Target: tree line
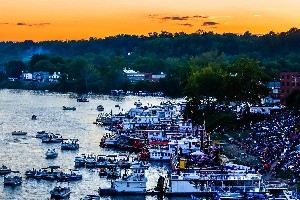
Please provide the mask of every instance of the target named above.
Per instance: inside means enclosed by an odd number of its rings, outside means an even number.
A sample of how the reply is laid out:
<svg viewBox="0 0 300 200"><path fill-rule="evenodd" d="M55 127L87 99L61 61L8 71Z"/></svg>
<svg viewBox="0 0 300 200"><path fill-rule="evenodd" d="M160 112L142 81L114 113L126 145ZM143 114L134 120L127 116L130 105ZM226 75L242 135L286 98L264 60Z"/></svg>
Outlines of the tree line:
<svg viewBox="0 0 300 200"><path fill-rule="evenodd" d="M135 90L147 90L151 92L163 91L169 97L180 97L185 96L189 99L200 102L206 102L207 107L212 103L211 98L223 101L243 101L247 100L257 102L259 98L265 96L268 92L264 84L269 81L279 80L279 73L283 71L300 71L300 57L298 53L300 49L300 29L292 28L286 32L277 33L271 32L264 35L254 35L249 32L239 35L231 33L219 34L200 30L194 33L188 34L183 32L171 33L164 31L160 33L150 33L146 36L128 35L121 34L100 39L92 37L87 40L49 41L35 42L29 40L22 42L0 42L0 69L1 73L0 80L5 81L9 77L19 77L22 71L32 72L36 71L59 72L63 74L59 82L55 85L51 85L52 90L63 92L72 91L77 93L92 91L96 93L108 94L112 89ZM166 78L154 83L146 82L130 83L123 73L123 68L130 68L137 71L155 73L163 72L167 74ZM2 87L21 87L16 83L1 83Z"/></svg>

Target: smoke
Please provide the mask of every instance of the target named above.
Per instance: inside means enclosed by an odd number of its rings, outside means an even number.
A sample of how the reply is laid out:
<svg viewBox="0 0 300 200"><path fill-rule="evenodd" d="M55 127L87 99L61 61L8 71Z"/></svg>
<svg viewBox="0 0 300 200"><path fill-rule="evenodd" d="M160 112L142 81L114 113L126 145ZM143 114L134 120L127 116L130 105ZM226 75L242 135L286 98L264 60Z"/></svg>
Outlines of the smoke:
<svg viewBox="0 0 300 200"><path fill-rule="evenodd" d="M32 55L37 54L48 54L49 52L50 51L43 49L45 48L39 47L30 47L30 49L26 50L21 57L22 61L27 62L25 61L29 61L32 56Z"/></svg>

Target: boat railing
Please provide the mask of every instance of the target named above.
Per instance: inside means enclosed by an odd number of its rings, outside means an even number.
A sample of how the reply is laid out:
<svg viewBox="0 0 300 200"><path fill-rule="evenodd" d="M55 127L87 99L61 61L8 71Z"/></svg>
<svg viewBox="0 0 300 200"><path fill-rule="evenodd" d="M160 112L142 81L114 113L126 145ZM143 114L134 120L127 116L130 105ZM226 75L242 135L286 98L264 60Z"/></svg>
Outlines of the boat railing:
<svg viewBox="0 0 300 200"><path fill-rule="evenodd" d="M235 175L227 174L205 174L194 173L190 174L183 174L180 176L176 175L178 180L221 180L225 181L236 180L250 180L252 181L257 180L261 180L261 175L257 174L233 174Z"/></svg>

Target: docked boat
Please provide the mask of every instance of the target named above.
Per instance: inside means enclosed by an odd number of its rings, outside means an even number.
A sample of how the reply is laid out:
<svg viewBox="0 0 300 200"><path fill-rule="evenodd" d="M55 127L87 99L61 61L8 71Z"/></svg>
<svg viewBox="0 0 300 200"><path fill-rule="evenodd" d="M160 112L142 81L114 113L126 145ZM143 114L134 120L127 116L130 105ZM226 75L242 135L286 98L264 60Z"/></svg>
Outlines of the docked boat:
<svg viewBox="0 0 300 200"><path fill-rule="evenodd" d="M54 187L50 192L51 198L58 199L65 199L70 197L71 191L69 186L68 185L66 186L62 186L62 184L64 182L60 182L61 184L58 184L60 185Z"/></svg>
<svg viewBox="0 0 300 200"><path fill-rule="evenodd" d="M2 175L9 174L11 171L11 169L4 165L2 165L2 167L0 169L0 175Z"/></svg>
<svg viewBox="0 0 300 200"><path fill-rule="evenodd" d="M14 131L13 130L12 135L27 135L27 132L22 131L20 130L16 130L18 131Z"/></svg>
<svg viewBox="0 0 300 200"><path fill-rule="evenodd" d="M104 111L104 107L102 105L98 105L100 106L97 106L97 110L100 111Z"/></svg>
<svg viewBox="0 0 300 200"><path fill-rule="evenodd" d="M96 156L92 154L91 154L87 156L85 161L85 165L87 168L91 168L95 167L97 161L96 160Z"/></svg>
<svg viewBox="0 0 300 200"><path fill-rule="evenodd" d="M46 158L55 158L59 155L58 154L55 150L56 149L48 149L46 153L45 154Z"/></svg>
<svg viewBox="0 0 300 200"><path fill-rule="evenodd" d="M33 168L34 169L28 170L26 170L25 173L26 178L34 178L37 172L37 170Z"/></svg>
<svg viewBox="0 0 300 200"><path fill-rule="evenodd" d="M11 173L5 176L4 177L4 185L7 186L16 186L21 184L22 183L22 179L21 175L19 171L11 171Z"/></svg>
<svg viewBox="0 0 300 200"><path fill-rule="evenodd" d="M75 163L75 167L84 167L86 162L86 155L84 154L80 155L75 156L74 163Z"/></svg>
<svg viewBox="0 0 300 200"><path fill-rule="evenodd" d="M66 142L62 141L61 145L61 149L64 150L78 150L79 148L79 144L76 142L80 141L76 138L71 138L73 139L70 139Z"/></svg>
<svg viewBox="0 0 300 200"><path fill-rule="evenodd" d="M76 109L76 107L71 107L63 106L63 110L71 110L75 111Z"/></svg>
<svg viewBox="0 0 300 200"><path fill-rule="evenodd" d="M149 168L145 167L137 166L133 166L129 169L125 169L125 172L120 176L122 177L118 178L112 182L112 184L111 188L99 188L98 192L100 196L113 195L117 195L122 194L126 195L135 194L133 195L145 194L145 193L147 189L146 185L147 181L147 177L145 175L145 171Z"/></svg>
<svg viewBox="0 0 300 200"><path fill-rule="evenodd" d="M219 192L221 193L217 193L215 197L218 199L223 200L229 199L232 200L245 199L245 195L242 194L238 192Z"/></svg>

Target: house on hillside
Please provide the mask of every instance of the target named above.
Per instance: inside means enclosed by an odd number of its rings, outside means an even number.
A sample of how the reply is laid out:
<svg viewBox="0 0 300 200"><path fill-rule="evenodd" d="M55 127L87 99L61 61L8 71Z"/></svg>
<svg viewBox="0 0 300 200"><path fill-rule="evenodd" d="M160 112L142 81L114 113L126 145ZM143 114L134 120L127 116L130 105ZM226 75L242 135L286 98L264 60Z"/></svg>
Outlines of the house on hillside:
<svg viewBox="0 0 300 200"><path fill-rule="evenodd" d="M61 77L61 73L59 72L54 72L53 75L50 75L48 81L51 82L58 82L59 78Z"/></svg>
<svg viewBox="0 0 300 200"><path fill-rule="evenodd" d="M145 73L141 73L137 71L135 71L131 69L126 69L126 67L123 71L126 76L130 81L131 83L135 83L139 81L145 81Z"/></svg>
<svg viewBox="0 0 300 200"><path fill-rule="evenodd" d="M32 80L35 81L44 82L49 81L50 74L49 72L45 72L39 71L41 72L33 72L32 76Z"/></svg>
<svg viewBox="0 0 300 200"><path fill-rule="evenodd" d="M28 72L22 72L22 74L20 76L20 80L26 80L31 81L33 76L33 74Z"/></svg>

